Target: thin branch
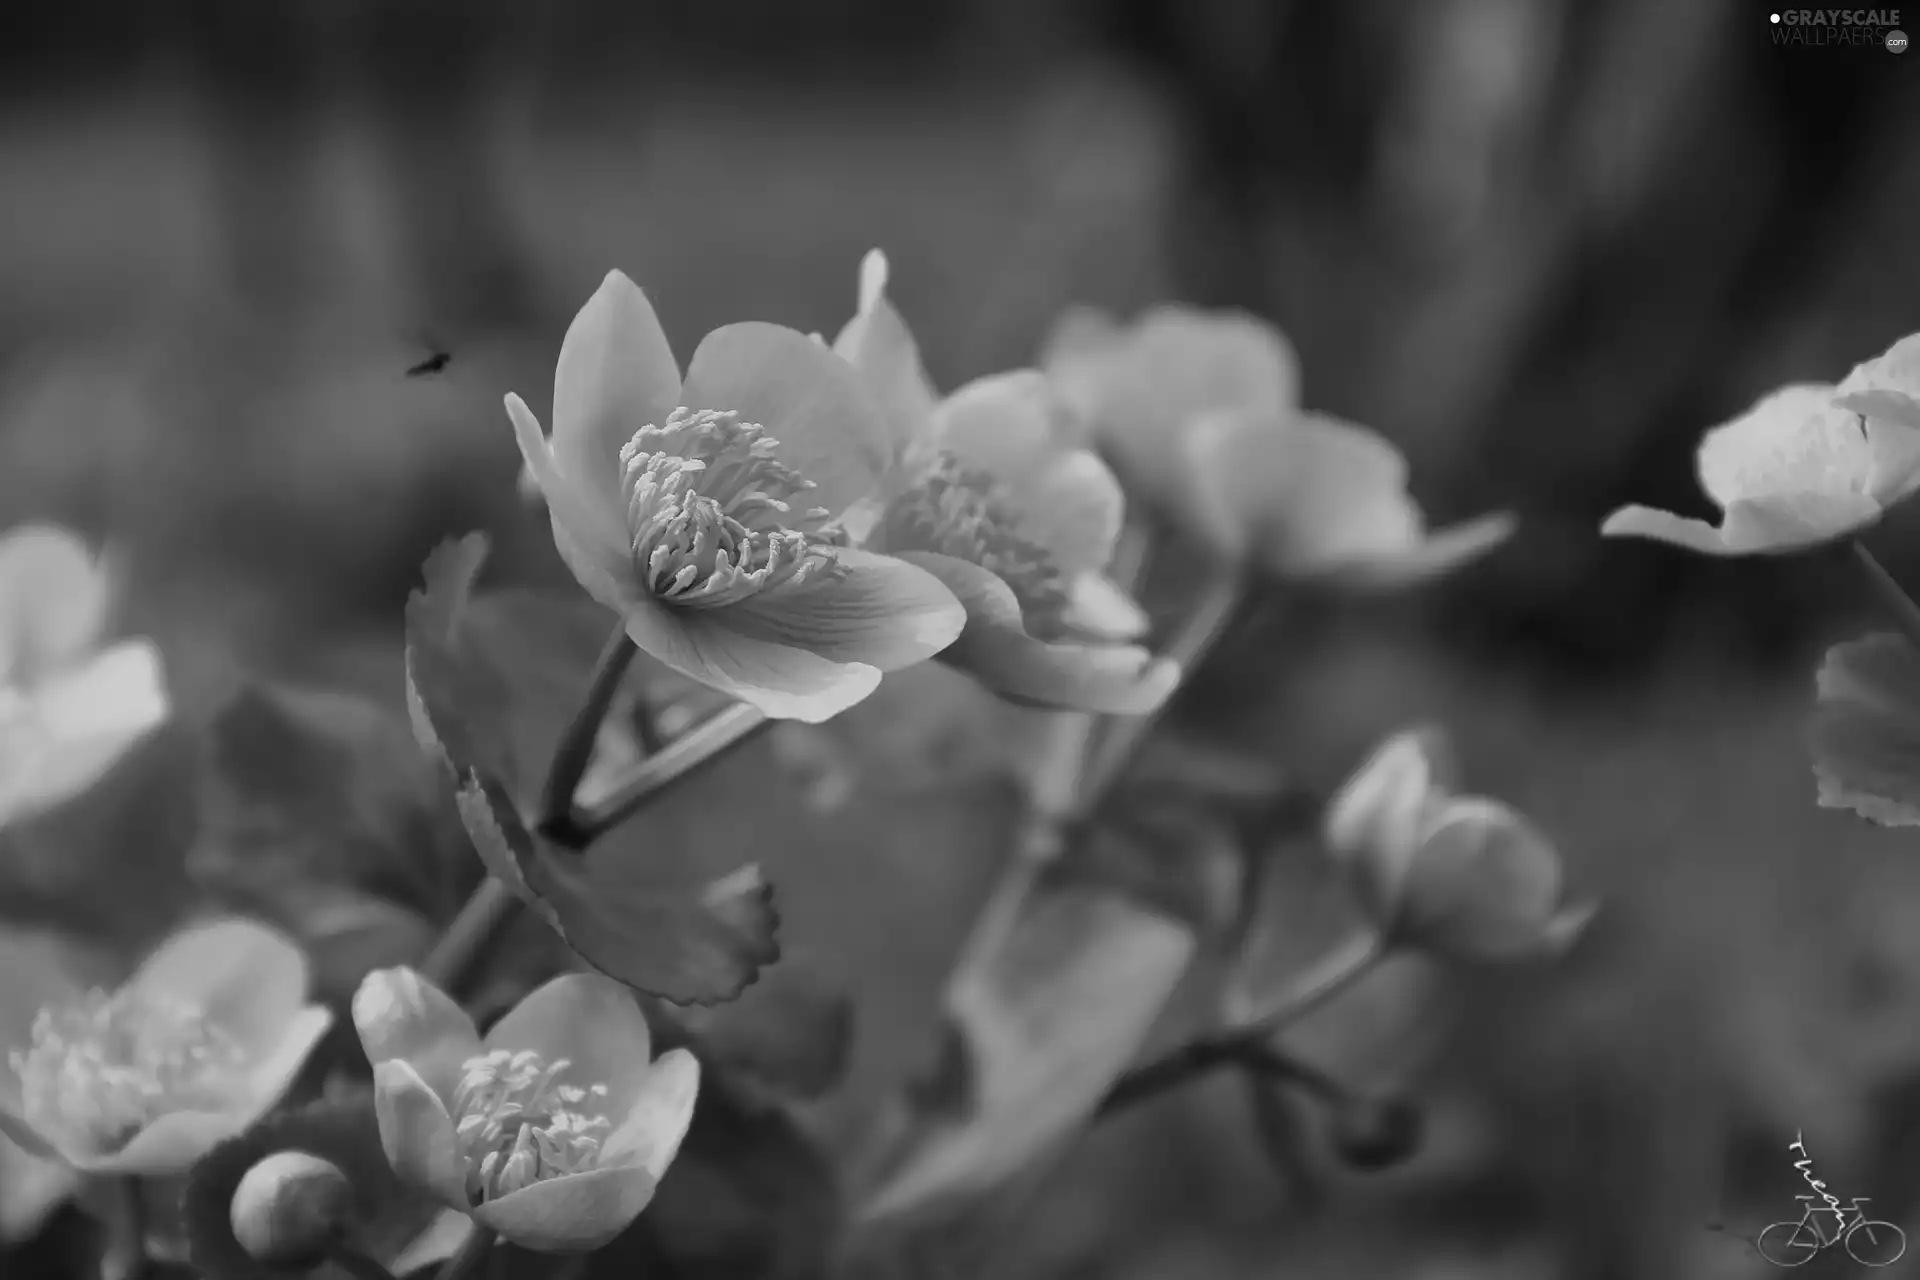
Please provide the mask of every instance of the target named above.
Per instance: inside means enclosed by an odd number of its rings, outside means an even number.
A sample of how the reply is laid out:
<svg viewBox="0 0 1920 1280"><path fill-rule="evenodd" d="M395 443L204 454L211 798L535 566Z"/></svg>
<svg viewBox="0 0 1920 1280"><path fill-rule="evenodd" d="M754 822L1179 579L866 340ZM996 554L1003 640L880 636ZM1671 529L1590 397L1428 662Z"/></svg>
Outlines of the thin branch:
<svg viewBox="0 0 1920 1280"><path fill-rule="evenodd" d="M623 626L618 624L603 648L581 706L565 729L549 766L541 800L539 831L556 845L579 852L591 842L582 825L576 821L574 798L580 781L590 761L599 730L612 699L638 648Z"/></svg>

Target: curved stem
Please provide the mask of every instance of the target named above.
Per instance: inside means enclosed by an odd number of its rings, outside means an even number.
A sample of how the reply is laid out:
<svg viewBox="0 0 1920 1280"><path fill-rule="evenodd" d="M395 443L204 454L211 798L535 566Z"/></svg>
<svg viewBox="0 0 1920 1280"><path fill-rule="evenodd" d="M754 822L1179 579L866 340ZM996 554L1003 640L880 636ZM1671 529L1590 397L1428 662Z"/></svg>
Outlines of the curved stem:
<svg viewBox="0 0 1920 1280"><path fill-rule="evenodd" d="M1365 930L1328 954L1262 1013L1230 1029L1191 1041L1122 1075L1104 1097L1097 1114L1103 1118L1138 1102L1180 1086L1227 1064L1261 1061L1271 1037L1333 997L1369 971L1388 951L1381 936ZM1275 1055L1278 1061L1292 1061Z"/></svg>
<svg viewBox="0 0 1920 1280"><path fill-rule="evenodd" d="M539 829L554 845L580 851L591 841L575 813L574 796L589 761L610 702L638 648L623 626L618 624L601 651L583 702L563 733L550 764L542 794Z"/></svg>
<svg viewBox="0 0 1920 1280"><path fill-rule="evenodd" d="M374 1258L351 1246L341 1243L328 1250L328 1260L355 1280L396 1280L392 1272Z"/></svg>
<svg viewBox="0 0 1920 1280"><path fill-rule="evenodd" d="M111 1199L109 1213L106 1219L107 1236L106 1245L99 1263L101 1280L135 1280L146 1272L148 1263L146 1207L143 1201L140 1180L135 1177L111 1179L104 1187Z"/></svg>
<svg viewBox="0 0 1920 1280"><path fill-rule="evenodd" d="M1893 621L1912 643L1920 648L1920 607L1889 572L1871 553L1862 541L1856 538L1851 543L1853 551L1865 571L1870 587Z"/></svg>
<svg viewBox="0 0 1920 1280"><path fill-rule="evenodd" d="M1212 574L1194 609L1184 617L1161 651L1161 656L1179 662L1184 682L1224 633L1244 595L1244 582L1237 568L1222 566ZM1093 750L1083 781L1082 808L1092 808L1116 781L1133 754L1158 719L1157 713L1114 719Z"/></svg>
<svg viewBox="0 0 1920 1280"><path fill-rule="evenodd" d="M640 811L662 791L773 723L758 709L740 702L720 711L695 728L673 739L662 750L640 762L627 782L600 807L580 817L580 827L589 843Z"/></svg>
<svg viewBox="0 0 1920 1280"><path fill-rule="evenodd" d="M516 917L524 904L511 888L495 877L487 876L476 888L418 967L420 975L458 999L477 961Z"/></svg>
<svg viewBox="0 0 1920 1280"><path fill-rule="evenodd" d="M490 1257L498 1236L493 1230L476 1221L459 1249L441 1268L435 1280L471 1280Z"/></svg>

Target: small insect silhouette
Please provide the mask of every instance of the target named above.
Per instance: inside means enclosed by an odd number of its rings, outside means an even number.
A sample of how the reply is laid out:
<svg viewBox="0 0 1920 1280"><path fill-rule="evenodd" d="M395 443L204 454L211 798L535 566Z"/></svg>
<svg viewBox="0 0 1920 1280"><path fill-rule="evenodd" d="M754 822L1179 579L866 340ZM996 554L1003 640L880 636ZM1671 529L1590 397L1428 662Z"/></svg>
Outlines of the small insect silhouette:
<svg viewBox="0 0 1920 1280"><path fill-rule="evenodd" d="M437 375L446 369L452 360L452 353L444 351L436 350L426 358L411 366L406 371L406 376L410 378Z"/></svg>

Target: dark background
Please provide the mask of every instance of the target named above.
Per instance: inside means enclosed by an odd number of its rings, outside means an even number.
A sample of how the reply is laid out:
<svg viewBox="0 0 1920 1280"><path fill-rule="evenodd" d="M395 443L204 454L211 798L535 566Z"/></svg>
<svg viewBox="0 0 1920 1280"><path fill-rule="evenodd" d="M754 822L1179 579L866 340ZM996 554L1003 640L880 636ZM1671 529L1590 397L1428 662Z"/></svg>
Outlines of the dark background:
<svg viewBox="0 0 1920 1280"><path fill-rule="evenodd" d="M1705 513L1690 466L1698 435L1783 381L1834 378L1920 325L1920 54L1775 46L1764 6L1704 0L920 0L679 0L671 4L194 0L9 5L0 20L0 523L51 516L133 551L131 625L160 637L185 702L238 660L300 676L396 688L399 608L425 550L450 531L492 529L509 574L558 580L543 525L519 503L501 393L517 388L542 410L564 324L610 266L646 286L683 358L707 328L746 316L832 333L851 310L859 255L878 244L940 384L1030 360L1055 311L1074 300L1130 311L1164 298L1252 308L1277 320L1301 351L1309 405L1374 425L1410 454L1417 493L1438 521L1511 506L1522 532L1485 563L1414 598L1280 610L1233 636L1197 696L1231 734L1268 745L1320 781L1336 779L1381 731L1437 715L1458 731L1474 786L1521 802L1560 838L1579 879L1615 905L1562 967L1474 976L1389 972L1359 1008L1304 1029L1301 1052L1408 1082L1433 1103L1433 1148L1404 1173L1368 1181L1321 1171L1324 1196L1287 1192L1258 1161L1239 1097L1223 1085L1151 1107L1087 1144L1031 1248L1052 1275L1574 1277L1770 1274L1734 1236L1795 1212L1788 1143L1802 1129L1827 1178L1896 1222L1920 1207L1920 877L1901 838L1817 809L1799 736L1821 647L1868 624L1861 586L1843 556L1721 563L1595 534L1607 510L1630 501ZM991 866L895 872L955 941ZM1909 520L1896 516L1873 540L1895 572L1920 576ZM871 1053L906 1058L924 1049L880 1016L865 1031ZM820 895L814 925L888 906ZM437 378L403 376L436 348L454 356Z"/></svg>

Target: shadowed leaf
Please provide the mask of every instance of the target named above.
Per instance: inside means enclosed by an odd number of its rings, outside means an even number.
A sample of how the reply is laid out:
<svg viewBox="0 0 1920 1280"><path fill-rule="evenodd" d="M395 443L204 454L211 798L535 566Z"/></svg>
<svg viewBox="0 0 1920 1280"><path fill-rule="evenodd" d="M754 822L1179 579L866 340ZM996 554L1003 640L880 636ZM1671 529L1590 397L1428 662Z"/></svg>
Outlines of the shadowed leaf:
<svg viewBox="0 0 1920 1280"><path fill-rule="evenodd" d="M1818 673L1816 703L1809 736L1821 807L1848 809L1882 826L1920 826L1920 654L1902 635L1879 633L1831 647Z"/></svg>
<svg viewBox="0 0 1920 1280"><path fill-rule="evenodd" d="M734 1074L738 1084L782 1098L807 1099L823 1096L838 1086L848 1068L854 1030L854 1006L844 984L807 957L789 955L771 967L738 1000L718 1007L688 1009L672 1013L702 1058Z"/></svg>

